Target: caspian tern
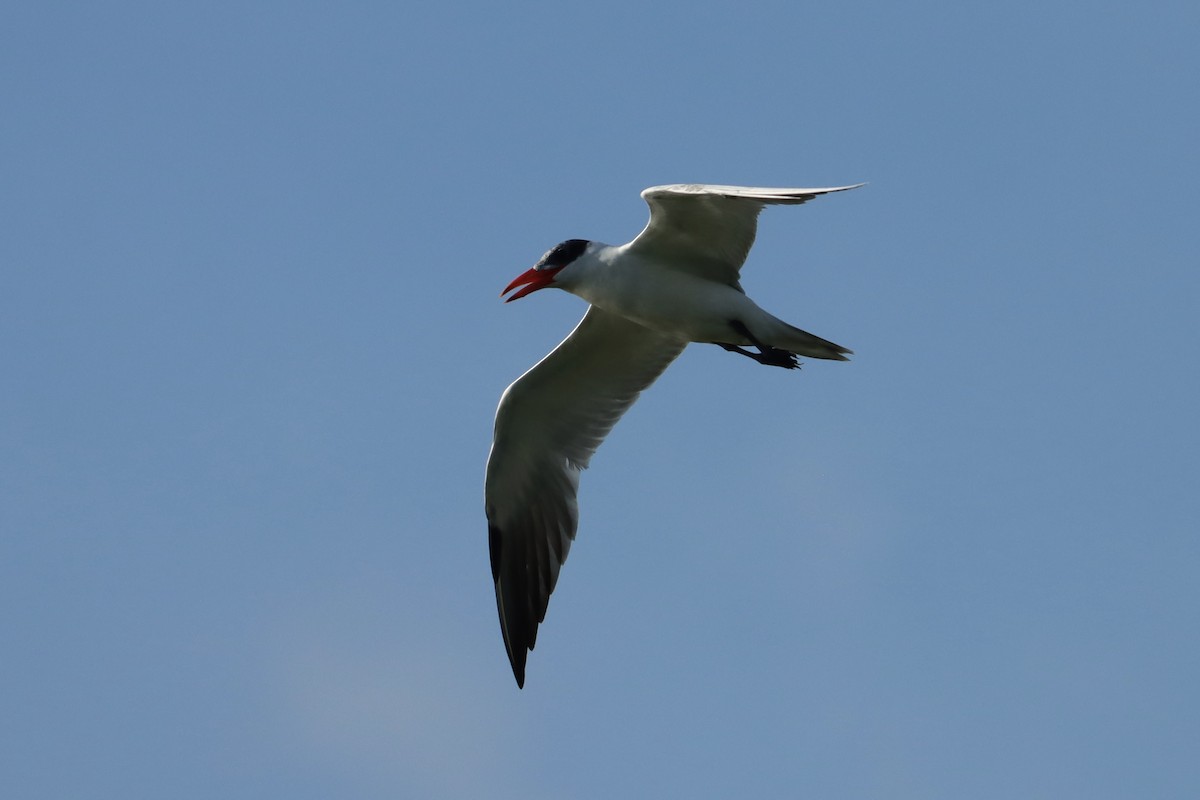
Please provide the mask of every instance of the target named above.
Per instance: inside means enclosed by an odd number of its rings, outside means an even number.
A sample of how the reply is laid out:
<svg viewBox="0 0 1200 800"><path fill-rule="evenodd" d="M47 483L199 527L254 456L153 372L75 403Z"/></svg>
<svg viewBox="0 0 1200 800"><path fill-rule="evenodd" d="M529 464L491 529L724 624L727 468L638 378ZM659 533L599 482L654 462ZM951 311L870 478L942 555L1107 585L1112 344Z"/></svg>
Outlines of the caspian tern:
<svg viewBox="0 0 1200 800"><path fill-rule="evenodd" d="M581 322L561 344L506 389L499 402L485 484L491 566L503 639L518 686L523 688L526 661L577 528L577 493L579 474L619 418L690 342L713 343L763 364L791 369L798 366L796 355L842 361L852 351L790 325L766 312L746 296L739 282L740 269L755 239L758 214L766 204L801 204L819 195L855 188L860 185L826 188L761 188L709 185L652 186L641 193L652 211L647 226L632 242L618 246L577 239L561 242L506 287L507 303L544 288L561 288L591 303Z"/></svg>

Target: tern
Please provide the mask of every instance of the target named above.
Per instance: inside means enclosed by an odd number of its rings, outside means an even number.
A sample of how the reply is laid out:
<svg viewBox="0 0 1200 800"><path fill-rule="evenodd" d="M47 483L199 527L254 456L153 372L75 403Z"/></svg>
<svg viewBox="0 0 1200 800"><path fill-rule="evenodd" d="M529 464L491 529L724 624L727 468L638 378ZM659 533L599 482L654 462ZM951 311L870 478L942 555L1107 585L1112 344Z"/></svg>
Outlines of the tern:
<svg viewBox="0 0 1200 800"><path fill-rule="evenodd" d="M499 402L485 480L485 499L491 567L503 640L518 686L524 688L526 661L578 527L577 496L579 476L607 434L638 397L690 343L711 343L769 366L796 369L798 356L844 361L852 351L793 326L764 311L743 292L739 272L755 239L758 215L765 205L798 205L820 195L856 188L864 184L825 188L769 188L689 184L650 187L640 194L652 211L646 228L631 242L618 246L575 238L559 243L505 288L506 303L545 288L562 288L591 304L578 326L551 352L506 389Z"/></svg>

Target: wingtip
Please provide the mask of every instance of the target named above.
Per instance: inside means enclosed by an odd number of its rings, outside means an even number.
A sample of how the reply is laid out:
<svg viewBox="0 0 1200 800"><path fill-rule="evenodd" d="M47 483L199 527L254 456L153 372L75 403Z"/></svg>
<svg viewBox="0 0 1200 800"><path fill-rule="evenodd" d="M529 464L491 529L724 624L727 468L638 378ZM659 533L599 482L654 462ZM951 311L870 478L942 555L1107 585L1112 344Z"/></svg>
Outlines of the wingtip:
<svg viewBox="0 0 1200 800"><path fill-rule="evenodd" d="M526 666L526 662L529 651L525 647L521 646L514 647L510 641L506 638L506 646L514 677L517 683L519 689L523 689L525 681Z"/></svg>
<svg viewBox="0 0 1200 800"><path fill-rule="evenodd" d="M519 689L523 689L525 680L526 658L529 652L525 647L513 645L502 619L502 633L504 633L505 645L514 677Z"/></svg>
<svg viewBox="0 0 1200 800"><path fill-rule="evenodd" d="M525 680L526 658L529 651L523 647L518 646L514 647L508 635L507 628L503 628L503 620L502 623L502 632L504 633L505 645L514 677L519 689L523 689Z"/></svg>
<svg viewBox="0 0 1200 800"><path fill-rule="evenodd" d="M503 535L501 529L489 520L488 527L491 570L495 588L498 614L503 641L518 687L524 689L526 657L533 644L532 638L527 644L522 641L514 641L515 631L520 630L520 622L514 628L507 612L510 607L516 609L510 603L506 603L502 564L504 559ZM536 627L533 636L536 637Z"/></svg>
<svg viewBox="0 0 1200 800"><path fill-rule="evenodd" d="M856 184L842 186L830 187L818 191L823 194L827 194L852 190L868 185L868 182L864 181Z"/></svg>

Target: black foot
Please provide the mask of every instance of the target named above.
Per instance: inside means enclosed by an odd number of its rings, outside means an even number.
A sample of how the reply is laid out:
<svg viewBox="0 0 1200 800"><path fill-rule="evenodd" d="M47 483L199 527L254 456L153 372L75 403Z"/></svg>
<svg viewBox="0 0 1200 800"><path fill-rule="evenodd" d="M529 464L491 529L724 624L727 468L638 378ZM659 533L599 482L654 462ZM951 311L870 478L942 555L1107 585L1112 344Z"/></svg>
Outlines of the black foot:
<svg viewBox="0 0 1200 800"><path fill-rule="evenodd" d="M763 365L774 366L790 369L795 369L800 366L796 356L790 352L770 347L760 348L761 352L757 353L747 350L739 346L725 343L716 343L727 351L735 352L750 358Z"/></svg>
<svg viewBox="0 0 1200 800"><path fill-rule="evenodd" d="M799 365L796 355L788 351L765 345L758 340L740 320L734 320L729 323L735 331L748 339L761 352L755 353L736 345L724 343L717 343L725 350L738 353L750 358L761 364L789 369L797 369Z"/></svg>

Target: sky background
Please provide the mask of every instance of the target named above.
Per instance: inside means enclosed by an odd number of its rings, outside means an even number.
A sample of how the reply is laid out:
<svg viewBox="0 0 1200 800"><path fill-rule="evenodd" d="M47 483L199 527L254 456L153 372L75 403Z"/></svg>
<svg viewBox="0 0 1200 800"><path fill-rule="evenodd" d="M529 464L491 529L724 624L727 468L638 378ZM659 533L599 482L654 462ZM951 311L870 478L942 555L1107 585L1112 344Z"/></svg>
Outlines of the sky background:
<svg viewBox="0 0 1200 800"><path fill-rule="evenodd" d="M0 47L0 773L11 798L612 798L616 797L1031 798L1185 797L1200 788L1200 369L1198 7L1195 2L613 3L17 3L6 9ZM562 238L628 242L646 222L642 188L673 181L821 187L865 181L866 188L764 213L743 285L777 316L857 351L851 363L809 362L800 373L766 368L711 346L693 345L618 425L582 478L580 530L518 692L501 643L488 560L481 490L495 404L503 388L561 340L584 312L582 300L550 291L504 306L498 291Z"/></svg>

